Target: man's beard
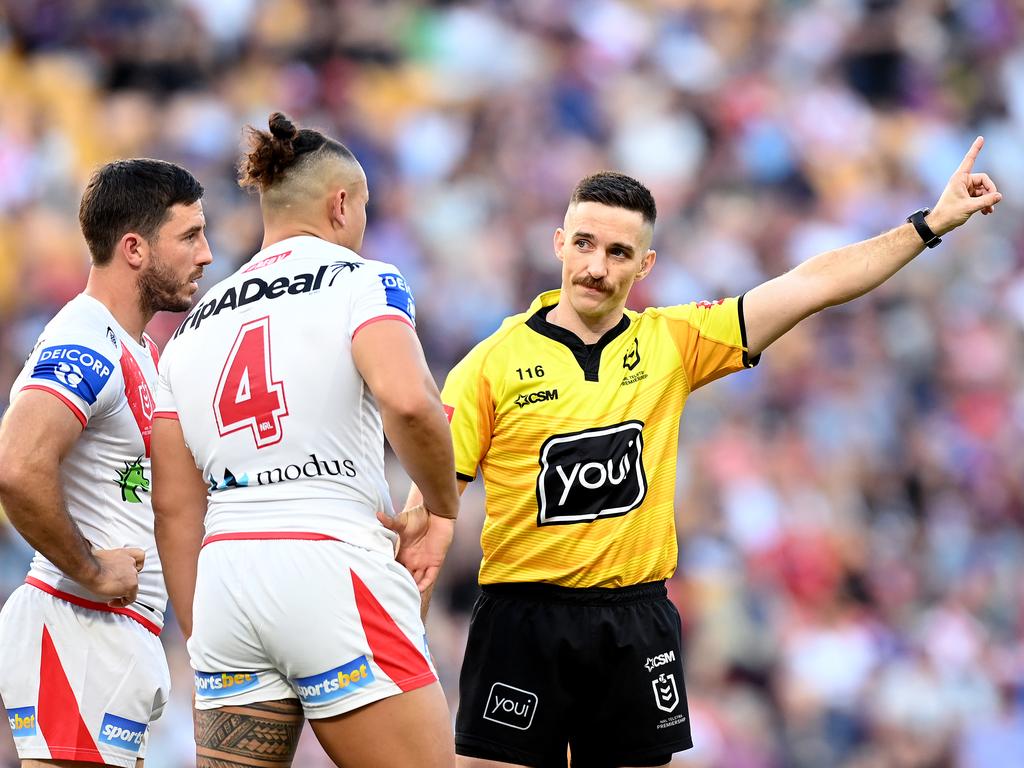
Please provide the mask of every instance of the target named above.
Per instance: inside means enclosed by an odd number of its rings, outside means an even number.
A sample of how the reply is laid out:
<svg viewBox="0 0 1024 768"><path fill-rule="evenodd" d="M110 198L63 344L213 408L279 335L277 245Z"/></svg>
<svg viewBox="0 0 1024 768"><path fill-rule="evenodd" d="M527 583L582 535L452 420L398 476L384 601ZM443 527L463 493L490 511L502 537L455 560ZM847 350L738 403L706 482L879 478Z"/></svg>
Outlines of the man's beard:
<svg viewBox="0 0 1024 768"><path fill-rule="evenodd" d="M177 276L160 261L154 258L148 268L141 272L138 278L139 302L144 311L151 314L161 311L181 312L189 309L192 304L192 297L188 295L182 295L182 291L185 285L179 282Z"/></svg>

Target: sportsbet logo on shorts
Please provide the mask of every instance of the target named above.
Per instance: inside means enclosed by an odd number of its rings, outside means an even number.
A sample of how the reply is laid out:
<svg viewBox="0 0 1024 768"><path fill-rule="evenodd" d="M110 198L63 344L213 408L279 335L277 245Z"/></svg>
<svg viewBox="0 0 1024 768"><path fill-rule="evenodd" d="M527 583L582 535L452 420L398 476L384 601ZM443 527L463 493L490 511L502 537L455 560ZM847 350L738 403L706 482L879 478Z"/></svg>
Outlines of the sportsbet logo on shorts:
<svg viewBox="0 0 1024 768"><path fill-rule="evenodd" d="M105 713L100 730L99 739L100 743L121 748L137 753L141 747L147 728L146 724L137 722L108 713Z"/></svg>
<svg viewBox="0 0 1024 768"><path fill-rule="evenodd" d="M12 734L15 738L33 736L36 734L36 712L35 707L8 708L7 713Z"/></svg>
<svg viewBox="0 0 1024 768"><path fill-rule="evenodd" d="M209 697L220 697L232 695L255 687L259 681L258 675L253 672L197 672L195 674L195 690L198 695Z"/></svg>
<svg viewBox="0 0 1024 768"><path fill-rule="evenodd" d="M304 703L321 703L331 701L351 693L373 682L375 678L365 655L343 665L322 673L307 677L295 679L300 700Z"/></svg>

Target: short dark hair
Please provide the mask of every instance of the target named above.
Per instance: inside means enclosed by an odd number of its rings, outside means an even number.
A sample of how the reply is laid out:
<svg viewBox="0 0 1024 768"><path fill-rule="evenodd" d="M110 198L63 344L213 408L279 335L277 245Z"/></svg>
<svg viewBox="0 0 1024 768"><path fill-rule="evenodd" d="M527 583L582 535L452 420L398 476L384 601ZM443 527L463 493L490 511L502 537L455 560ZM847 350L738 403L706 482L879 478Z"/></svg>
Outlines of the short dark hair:
<svg viewBox="0 0 1024 768"><path fill-rule="evenodd" d="M305 128L300 129L282 112L274 112L268 117L268 131L263 131L251 126L246 127L249 136L250 150L243 156L239 166L239 184L244 188L257 187L262 193L285 176L287 170L294 165L305 155L322 150L351 162L356 162L353 153L343 144L314 129Z"/></svg>
<svg viewBox="0 0 1024 768"><path fill-rule="evenodd" d="M177 204L191 205L202 197L204 190L199 181L185 169L173 163L149 158L136 158L110 162L97 170L91 178L82 196L79 212L80 227L90 250L93 264L101 267L111 261L116 243L126 233L135 232L147 239L151 238L168 217L170 209Z"/></svg>
<svg viewBox="0 0 1024 768"><path fill-rule="evenodd" d="M570 205L582 202L594 202L641 213L643 220L653 226L657 215L655 201L649 189L637 180L624 174L608 171L602 171L586 177L577 184L570 199Z"/></svg>

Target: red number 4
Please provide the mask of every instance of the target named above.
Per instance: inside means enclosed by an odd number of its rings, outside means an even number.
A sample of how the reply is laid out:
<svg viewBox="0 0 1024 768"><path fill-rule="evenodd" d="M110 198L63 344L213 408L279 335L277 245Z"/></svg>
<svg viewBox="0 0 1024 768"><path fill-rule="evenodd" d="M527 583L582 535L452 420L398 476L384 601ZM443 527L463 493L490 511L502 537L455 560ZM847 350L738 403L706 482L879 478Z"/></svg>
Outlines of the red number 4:
<svg viewBox="0 0 1024 768"><path fill-rule="evenodd" d="M219 434L223 436L251 427L257 448L263 448L275 444L282 439L281 419L288 414L283 383L272 379L269 331L269 316L242 325L222 371L214 397L214 408Z"/></svg>

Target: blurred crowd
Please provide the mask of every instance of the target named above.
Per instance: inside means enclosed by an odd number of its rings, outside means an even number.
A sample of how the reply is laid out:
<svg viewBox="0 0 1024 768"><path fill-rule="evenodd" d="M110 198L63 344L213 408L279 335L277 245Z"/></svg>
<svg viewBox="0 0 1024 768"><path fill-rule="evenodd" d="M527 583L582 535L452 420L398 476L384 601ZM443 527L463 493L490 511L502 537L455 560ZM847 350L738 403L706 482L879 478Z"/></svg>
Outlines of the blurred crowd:
<svg viewBox="0 0 1024 768"><path fill-rule="evenodd" d="M992 217L974 219L874 293L808 321L769 349L758 367L698 391L684 414L678 485L679 570L668 586L685 622L687 686L696 748L672 763L693 768L974 768L1024 765L1024 349L1024 3L1017 0L175 0L4 0L0 10L0 406L43 324L83 286L89 260L76 223L78 198L92 168L117 156L150 156L181 162L201 179L215 265L207 269L207 287L233 270L261 246L258 204L234 182L242 129L278 109L347 143L367 170L371 197L364 256L397 263L414 288L420 336L438 382L463 353L560 278L550 239L577 178L600 169L622 170L647 183L658 202L655 278L636 285L633 308L736 295L822 250L880 233L934 200L976 134L987 137L977 168L993 175L1005 198ZM453 707L479 557L482 496L477 482L467 492L456 541L428 619L431 648ZM171 705L153 729L147 768L181 768L192 764L188 659L173 620L163 636L176 682ZM0 601L23 580L30 551L0 514ZM296 766L327 766L307 728ZM0 726L0 767L17 765L8 730ZM182 317L164 314L153 325L164 341ZM390 471L399 503L409 482L394 462Z"/></svg>

